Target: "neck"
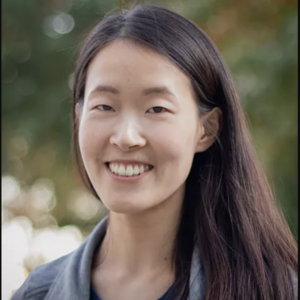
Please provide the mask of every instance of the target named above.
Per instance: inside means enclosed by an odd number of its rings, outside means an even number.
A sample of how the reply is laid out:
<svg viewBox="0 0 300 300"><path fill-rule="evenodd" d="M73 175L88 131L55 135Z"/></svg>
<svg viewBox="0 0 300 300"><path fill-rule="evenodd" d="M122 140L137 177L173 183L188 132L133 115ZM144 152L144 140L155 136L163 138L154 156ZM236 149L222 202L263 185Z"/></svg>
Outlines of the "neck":
<svg viewBox="0 0 300 300"><path fill-rule="evenodd" d="M110 212L110 214L107 231L99 251L98 260L102 267L106 267L124 275L129 274L134 275L149 273L149 270L154 273L165 272L172 272L172 257L174 244L178 228L183 197L183 190L180 190L171 197L156 207L142 213L132 215Z"/></svg>

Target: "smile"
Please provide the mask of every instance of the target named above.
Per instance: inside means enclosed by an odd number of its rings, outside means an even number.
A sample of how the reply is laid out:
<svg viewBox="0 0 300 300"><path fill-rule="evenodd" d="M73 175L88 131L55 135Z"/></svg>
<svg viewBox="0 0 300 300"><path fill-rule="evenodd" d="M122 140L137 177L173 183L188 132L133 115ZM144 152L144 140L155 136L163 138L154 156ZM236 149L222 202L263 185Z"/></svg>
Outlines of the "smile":
<svg viewBox="0 0 300 300"><path fill-rule="evenodd" d="M113 162L108 162L106 163L105 164L107 169L114 178L120 179L128 181L128 180L133 179L133 180L142 178L146 174L150 172L153 168L153 166L152 165L142 164L138 164L134 163L130 164L126 164Z"/></svg>

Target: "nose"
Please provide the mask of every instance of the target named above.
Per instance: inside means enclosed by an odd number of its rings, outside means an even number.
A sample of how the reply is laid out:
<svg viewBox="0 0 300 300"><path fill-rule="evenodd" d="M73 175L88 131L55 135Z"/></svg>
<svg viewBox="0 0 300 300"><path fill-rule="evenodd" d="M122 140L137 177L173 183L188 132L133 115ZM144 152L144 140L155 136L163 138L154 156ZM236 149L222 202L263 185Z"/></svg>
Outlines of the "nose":
<svg viewBox="0 0 300 300"><path fill-rule="evenodd" d="M127 152L133 149L144 147L146 144L146 140L140 133L137 125L134 120L125 120L124 122L120 122L112 135L110 139L110 143L115 146L119 147L122 151Z"/></svg>

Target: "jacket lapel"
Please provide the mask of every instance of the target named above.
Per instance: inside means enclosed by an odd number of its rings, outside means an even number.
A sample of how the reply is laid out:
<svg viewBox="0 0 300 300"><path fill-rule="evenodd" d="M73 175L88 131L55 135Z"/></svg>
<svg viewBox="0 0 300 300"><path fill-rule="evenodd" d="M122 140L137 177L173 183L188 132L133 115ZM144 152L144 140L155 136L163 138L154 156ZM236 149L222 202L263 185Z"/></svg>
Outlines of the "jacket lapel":
<svg viewBox="0 0 300 300"><path fill-rule="evenodd" d="M50 289L45 300L89 300L90 296L90 271L94 252L99 242L105 236L107 221L108 217L104 217L79 248L71 254L64 270L57 276Z"/></svg>
<svg viewBox="0 0 300 300"><path fill-rule="evenodd" d="M206 280L204 268L201 260L200 253L199 249L195 247L193 252L192 259L190 278L190 294L188 298L188 300L200 300L204 299L204 296L206 288Z"/></svg>

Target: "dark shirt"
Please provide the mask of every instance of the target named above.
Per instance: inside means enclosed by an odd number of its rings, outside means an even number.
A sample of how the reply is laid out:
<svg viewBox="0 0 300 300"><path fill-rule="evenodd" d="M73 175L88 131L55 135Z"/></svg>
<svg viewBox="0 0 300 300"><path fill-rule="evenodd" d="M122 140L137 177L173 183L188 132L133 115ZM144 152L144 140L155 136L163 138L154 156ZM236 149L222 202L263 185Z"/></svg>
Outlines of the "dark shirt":
<svg viewBox="0 0 300 300"><path fill-rule="evenodd" d="M161 297L157 300L172 300L172 296L174 291L173 286L171 286L162 297ZM101 300L101 298L100 298L95 290L91 284L91 293L90 300Z"/></svg>

